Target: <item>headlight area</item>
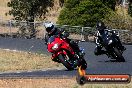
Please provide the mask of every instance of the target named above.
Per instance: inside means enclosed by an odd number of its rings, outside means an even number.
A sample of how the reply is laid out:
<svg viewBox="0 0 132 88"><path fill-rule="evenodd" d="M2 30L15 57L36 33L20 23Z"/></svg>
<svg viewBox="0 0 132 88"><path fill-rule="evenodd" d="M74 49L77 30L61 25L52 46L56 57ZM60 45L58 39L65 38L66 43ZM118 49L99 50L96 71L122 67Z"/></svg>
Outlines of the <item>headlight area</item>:
<svg viewBox="0 0 132 88"><path fill-rule="evenodd" d="M54 43L54 47L53 45L52 50L54 50L58 49L59 45L57 42L55 45Z"/></svg>

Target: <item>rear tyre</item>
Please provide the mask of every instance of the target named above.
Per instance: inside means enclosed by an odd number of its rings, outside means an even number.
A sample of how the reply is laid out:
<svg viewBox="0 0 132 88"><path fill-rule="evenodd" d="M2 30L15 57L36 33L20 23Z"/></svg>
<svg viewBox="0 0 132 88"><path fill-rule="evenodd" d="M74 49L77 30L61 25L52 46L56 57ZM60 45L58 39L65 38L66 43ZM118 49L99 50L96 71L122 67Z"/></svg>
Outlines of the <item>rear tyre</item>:
<svg viewBox="0 0 132 88"><path fill-rule="evenodd" d="M74 70L74 68L73 64L72 64L68 61L64 55L61 54L58 56L61 63L69 70Z"/></svg>
<svg viewBox="0 0 132 88"><path fill-rule="evenodd" d="M115 55L114 55L116 60L119 62L125 62L125 61L124 57L123 57L121 52L116 48L114 48L114 51Z"/></svg>

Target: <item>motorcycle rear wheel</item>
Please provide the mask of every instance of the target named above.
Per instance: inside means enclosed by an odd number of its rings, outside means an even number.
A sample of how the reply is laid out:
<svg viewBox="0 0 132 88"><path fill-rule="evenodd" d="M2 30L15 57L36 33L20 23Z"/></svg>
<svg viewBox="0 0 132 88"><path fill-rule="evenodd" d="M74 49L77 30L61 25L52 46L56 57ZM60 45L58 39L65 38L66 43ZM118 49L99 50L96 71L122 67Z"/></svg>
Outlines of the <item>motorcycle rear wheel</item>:
<svg viewBox="0 0 132 88"><path fill-rule="evenodd" d="M87 67L87 63L85 59L83 57L81 63L82 69L84 69L84 71Z"/></svg>

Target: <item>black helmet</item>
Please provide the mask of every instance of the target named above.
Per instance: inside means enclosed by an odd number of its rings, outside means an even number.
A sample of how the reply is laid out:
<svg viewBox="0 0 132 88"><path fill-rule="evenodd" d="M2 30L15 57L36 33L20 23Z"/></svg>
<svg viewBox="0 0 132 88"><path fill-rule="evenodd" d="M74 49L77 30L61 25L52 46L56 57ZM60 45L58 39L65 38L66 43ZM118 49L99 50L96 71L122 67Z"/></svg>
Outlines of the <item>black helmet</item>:
<svg viewBox="0 0 132 88"><path fill-rule="evenodd" d="M106 28L105 24L101 21L99 21L98 23L97 21L96 28L98 31L104 31L105 28L106 30Z"/></svg>
<svg viewBox="0 0 132 88"><path fill-rule="evenodd" d="M44 25L46 29L46 31L49 33L47 34L52 34L56 29L53 23L51 22L45 22Z"/></svg>

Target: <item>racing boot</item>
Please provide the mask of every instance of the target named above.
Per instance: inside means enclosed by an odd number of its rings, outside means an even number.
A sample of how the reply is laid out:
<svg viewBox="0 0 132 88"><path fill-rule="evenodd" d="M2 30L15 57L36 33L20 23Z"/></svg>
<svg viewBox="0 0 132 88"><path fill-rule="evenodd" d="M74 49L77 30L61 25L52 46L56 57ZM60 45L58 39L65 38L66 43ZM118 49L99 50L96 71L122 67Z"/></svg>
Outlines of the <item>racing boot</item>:
<svg viewBox="0 0 132 88"><path fill-rule="evenodd" d="M83 70L86 70L87 66L87 63L85 62L84 61L81 65Z"/></svg>
<svg viewBox="0 0 132 88"><path fill-rule="evenodd" d="M98 50L98 52L94 52L96 56L97 55L98 56L99 55L106 54L107 56L107 51L103 50Z"/></svg>

